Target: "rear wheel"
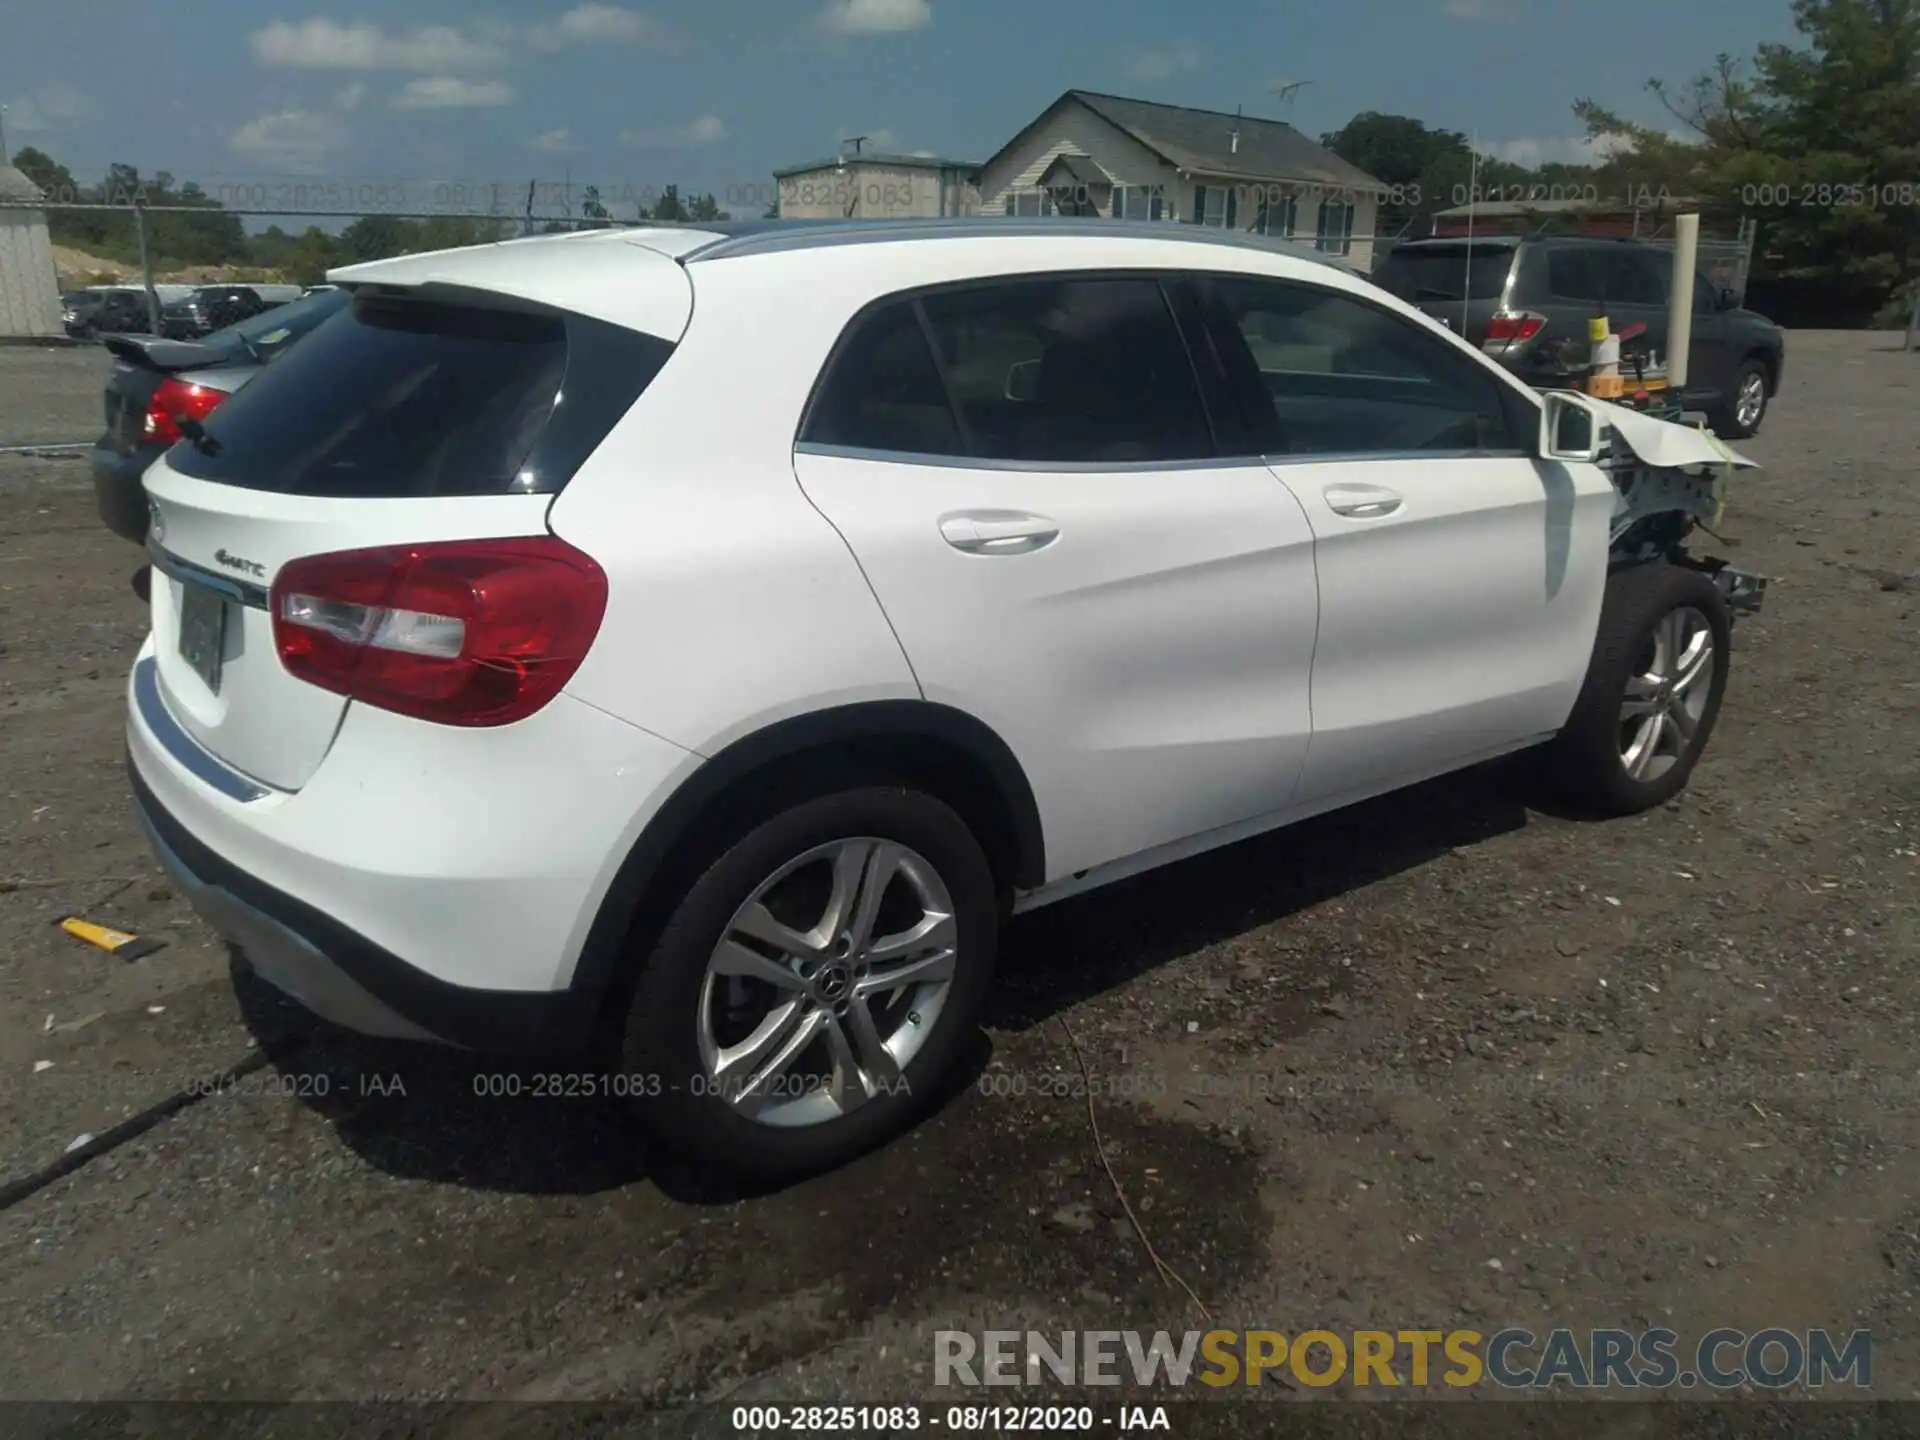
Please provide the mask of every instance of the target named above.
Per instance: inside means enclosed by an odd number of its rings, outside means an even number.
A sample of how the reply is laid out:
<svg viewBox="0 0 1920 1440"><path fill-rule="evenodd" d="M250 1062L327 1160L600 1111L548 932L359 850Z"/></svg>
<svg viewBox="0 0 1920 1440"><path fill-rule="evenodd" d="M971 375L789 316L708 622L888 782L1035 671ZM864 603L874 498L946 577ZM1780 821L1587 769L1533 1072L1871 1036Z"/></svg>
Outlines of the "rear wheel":
<svg viewBox="0 0 1920 1440"><path fill-rule="evenodd" d="M686 893L641 970L625 1034L624 1067L644 1116L671 1147L745 1179L780 1180L832 1167L882 1143L926 1111L971 1030L991 976L998 934L993 884L986 857L963 821L941 801L910 789L873 787L849 790L796 805L762 822L711 865Z"/></svg>
<svg viewBox="0 0 1920 1440"><path fill-rule="evenodd" d="M1748 439L1757 433L1765 416L1770 396L1769 376L1766 365L1759 358L1749 358L1742 366L1736 377L1732 393L1710 416L1713 430L1723 439Z"/></svg>
<svg viewBox="0 0 1920 1440"><path fill-rule="evenodd" d="M1609 579L1590 670L1571 717L1545 755L1552 782L1575 803L1602 813L1621 815L1641 812L1665 802L1684 788L1714 726L1727 682L1731 619L1723 595L1707 576L1685 567L1656 563L1619 571Z"/></svg>

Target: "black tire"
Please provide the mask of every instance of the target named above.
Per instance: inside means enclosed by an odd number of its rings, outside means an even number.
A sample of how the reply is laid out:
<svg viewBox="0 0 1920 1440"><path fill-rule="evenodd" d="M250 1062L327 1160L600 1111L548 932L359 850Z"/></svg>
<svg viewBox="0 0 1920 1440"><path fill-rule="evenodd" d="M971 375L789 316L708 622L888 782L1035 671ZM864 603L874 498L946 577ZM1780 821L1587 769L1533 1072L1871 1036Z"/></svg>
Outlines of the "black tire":
<svg viewBox="0 0 1920 1440"><path fill-rule="evenodd" d="M1735 378L1732 392L1710 414L1710 425L1715 434L1724 439L1734 440L1750 438L1757 434L1764 421L1771 398L1770 372L1766 364L1758 357L1749 357L1742 365ZM1741 422L1737 410L1738 396L1756 377L1759 383L1759 410L1748 424Z"/></svg>
<svg viewBox="0 0 1920 1440"><path fill-rule="evenodd" d="M1618 816L1640 813L1664 803L1684 788L1712 732L1722 702L1729 672L1731 615L1721 591L1703 573L1680 566L1654 562L1617 571L1608 580L1595 646L1583 687L1565 727L1542 755L1549 781L1574 805L1600 814ZM1640 674L1653 646L1656 627L1668 614L1689 608L1703 617L1713 640L1712 673L1703 679L1708 689L1690 739L1679 745L1664 769L1643 779L1630 773L1621 755L1626 726L1621 714L1630 677Z"/></svg>
<svg viewBox="0 0 1920 1440"><path fill-rule="evenodd" d="M641 967L625 1029L621 1069L644 1122L671 1150L741 1180L771 1184L796 1179L845 1163L902 1132L928 1111L971 1034L992 977L998 936L996 894L990 866L976 838L952 808L925 793L895 786L854 788L795 804L772 815L727 849L688 889ZM909 847L932 866L951 897L956 926L955 967L945 1000L919 1050L902 1070L899 1083L835 1118L803 1126L775 1127L739 1113L726 1098L712 1093L700 1056L697 1023L709 958L738 911L768 877L817 846L856 836L887 840Z"/></svg>

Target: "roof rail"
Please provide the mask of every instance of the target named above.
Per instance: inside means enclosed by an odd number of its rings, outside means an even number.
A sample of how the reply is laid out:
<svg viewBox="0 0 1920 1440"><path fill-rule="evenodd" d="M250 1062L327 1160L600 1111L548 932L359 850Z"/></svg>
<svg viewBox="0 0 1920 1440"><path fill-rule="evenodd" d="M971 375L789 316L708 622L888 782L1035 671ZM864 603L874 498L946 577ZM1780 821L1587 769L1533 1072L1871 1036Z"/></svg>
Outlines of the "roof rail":
<svg viewBox="0 0 1920 1440"><path fill-rule="evenodd" d="M1356 274L1363 273L1351 262L1301 242L1180 222L1076 217L1018 218L987 215L983 216L893 220L829 220L765 221L737 226L723 224L699 228L731 232L685 253L681 258L689 263L845 245L994 237L1049 238L1067 235L1121 239L1144 239L1228 246L1290 256Z"/></svg>

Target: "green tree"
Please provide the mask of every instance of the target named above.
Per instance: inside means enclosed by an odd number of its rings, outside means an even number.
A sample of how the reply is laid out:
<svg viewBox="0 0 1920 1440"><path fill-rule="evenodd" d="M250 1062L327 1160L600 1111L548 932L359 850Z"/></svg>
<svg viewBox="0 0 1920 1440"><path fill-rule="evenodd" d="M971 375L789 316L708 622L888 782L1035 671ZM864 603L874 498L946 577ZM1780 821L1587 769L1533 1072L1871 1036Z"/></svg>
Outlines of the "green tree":
<svg viewBox="0 0 1920 1440"><path fill-rule="evenodd" d="M1467 136L1457 131L1430 128L1418 118L1370 111L1355 116L1340 130L1321 136L1323 145L1392 188L1393 192L1381 207L1376 229L1387 235L1439 211L1463 204L1477 194L1505 193L1534 179L1525 168L1484 155L1476 156Z"/></svg>
<svg viewBox="0 0 1920 1440"><path fill-rule="evenodd" d="M1574 107L1591 135L1612 137L1623 148L1608 166L1696 197L1711 208L1752 213L1761 221L1760 247L1780 276L1832 286L1837 305L1874 307L1920 272L1920 198L1913 191L1920 168L1920 0L1794 0L1793 14L1801 45L1763 44L1750 65L1722 55L1712 70L1677 87L1655 79L1646 86L1691 133L1680 142L1586 100Z"/></svg>
<svg viewBox="0 0 1920 1440"><path fill-rule="evenodd" d="M643 217L656 222L681 223L693 218L680 197L677 185L667 185L658 198L649 215Z"/></svg>
<svg viewBox="0 0 1920 1440"><path fill-rule="evenodd" d="M611 225L610 213L603 202L597 186L590 185L585 187L581 204L582 228L594 229L607 228Z"/></svg>
<svg viewBox="0 0 1920 1440"><path fill-rule="evenodd" d="M388 215L366 215L347 226L339 236L339 248L343 263L355 263L384 258L409 252L409 236L407 223Z"/></svg>
<svg viewBox="0 0 1920 1440"><path fill-rule="evenodd" d="M715 196L709 193L694 198L687 206L687 219L696 222L724 221L731 218L730 214L721 208Z"/></svg>

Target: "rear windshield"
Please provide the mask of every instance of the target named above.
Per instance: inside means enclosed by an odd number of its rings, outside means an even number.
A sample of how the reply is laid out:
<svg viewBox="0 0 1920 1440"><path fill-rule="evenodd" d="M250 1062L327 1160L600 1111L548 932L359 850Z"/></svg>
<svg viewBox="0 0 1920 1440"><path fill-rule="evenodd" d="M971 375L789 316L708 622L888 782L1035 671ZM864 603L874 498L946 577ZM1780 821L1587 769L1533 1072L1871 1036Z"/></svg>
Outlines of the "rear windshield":
<svg viewBox="0 0 1920 1440"><path fill-rule="evenodd" d="M342 290L314 295L255 315L210 333L199 343L223 350L231 363L250 361L264 363L277 357L281 351L351 304L351 294Z"/></svg>
<svg viewBox="0 0 1920 1440"><path fill-rule="evenodd" d="M311 299L335 301L337 311L208 417L202 442L183 441L168 454L168 466L186 475L258 490L328 497L420 497L558 491L652 380L673 350L665 340L572 314L499 310L339 291ZM293 305L245 323L284 322Z"/></svg>
<svg viewBox="0 0 1920 1440"><path fill-rule="evenodd" d="M1393 252L1373 275L1376 281L1389 292L1408 302L1453 300L1496 300L1502 295L1516 250L1512 247L1462 244L1402 248Z"/></svg>

